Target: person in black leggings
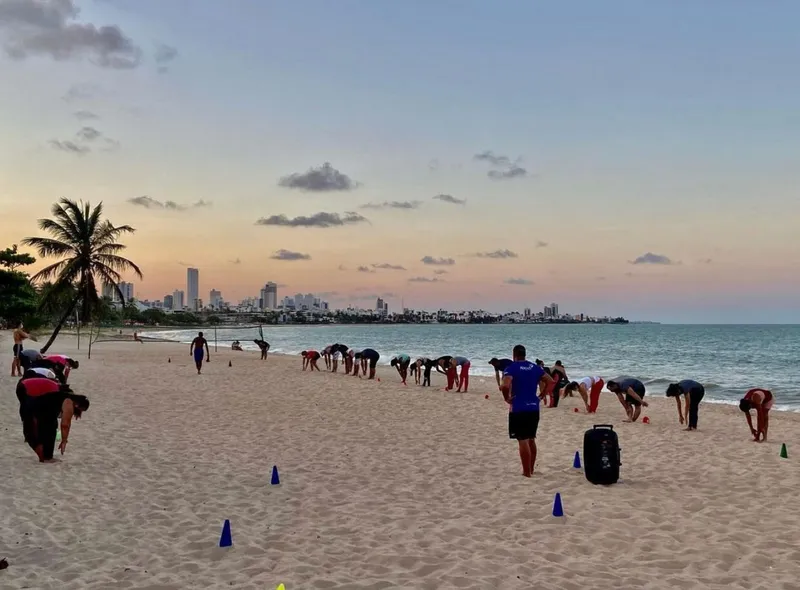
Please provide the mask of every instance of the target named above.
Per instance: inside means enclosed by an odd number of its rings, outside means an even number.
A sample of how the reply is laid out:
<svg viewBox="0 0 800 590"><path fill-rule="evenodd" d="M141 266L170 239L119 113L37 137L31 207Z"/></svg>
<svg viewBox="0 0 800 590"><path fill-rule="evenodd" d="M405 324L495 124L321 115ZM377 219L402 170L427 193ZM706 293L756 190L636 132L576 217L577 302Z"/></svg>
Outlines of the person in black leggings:
<svg viewBox="0 0 800 590"><path fill-rule="evenodd" d="M376 370L377 363L380 357L379 353L373 349L369 348L363 350L359 353L356 354L360 361L363 375L367 375L367 365L369 365L369 375L368 379L374 379ZM353 370L357 372L357 369Z"/></svg>
<svg viewBox="0 0 800 590"><path fill-rule="evenodd" d="M693 380L683 380L677 383L673 383L669 385L666 391L667 397L674 397L676 402L679 419L681 425L688 421L686 431L692 431L697 429L699 406L704 396L704 386L698 382ZM684 399L684 405L682 408L681 399L682 395Z"/></svg>

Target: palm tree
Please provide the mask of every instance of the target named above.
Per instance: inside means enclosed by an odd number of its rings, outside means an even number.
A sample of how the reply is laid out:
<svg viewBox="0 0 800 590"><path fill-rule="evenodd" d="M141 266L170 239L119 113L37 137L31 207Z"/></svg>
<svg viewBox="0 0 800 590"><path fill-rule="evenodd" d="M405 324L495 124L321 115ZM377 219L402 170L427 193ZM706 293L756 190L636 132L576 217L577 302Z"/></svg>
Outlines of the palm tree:
<svg viewBox="0 0 800 590"><path fill-rule="evenodd" d="M102 202L93 208L87 203L62 198L51 210L54 219L39 219L38 224L40 229L48 233L53 237L30 237L22 241L25 245L35 248L41 258L60 258L60 260L38 272L31 280L36 281L54 279L53 288L44 293L41 305L49 305L49 294L63 293L67 287L75 288L75 293L41 352L46 352L56 338L64 324L80 303L80 321L89 321L100 304L96 279L103 285L113 285L124 304L124 295L118 287L123 272L132 271L141 279L142 274L138 266L131 261L119 255L126 247L116 241L122 236L136 231L128 225L115 226L108 220L102 218L103 208Z"/></svg>

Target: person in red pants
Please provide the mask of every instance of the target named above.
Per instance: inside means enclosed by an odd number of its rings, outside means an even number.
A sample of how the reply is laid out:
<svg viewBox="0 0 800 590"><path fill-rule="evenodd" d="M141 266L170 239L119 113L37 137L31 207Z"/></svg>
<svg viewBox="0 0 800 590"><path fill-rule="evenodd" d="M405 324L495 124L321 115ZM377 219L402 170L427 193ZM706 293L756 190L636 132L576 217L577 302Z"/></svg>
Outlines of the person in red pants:
<svg viewBox="0 0 800 590"><path fill-rule="evenodd" d="M460 367L459 373L457 379L455 379L457 387L457 392L461 392L463 387L463 392L467 394L469 381L469 369L471 365L470 360L462 356L454 356L450 363L450 369L453 373L454 377L458 368Z"/></svg>
<svg viewBox="0 0 800 590"><path fill-rule="evenodd" d="M604 386L604 382L602 378L597 376L583 378L577 381L571 382L564 390L565 395L570 394L577 390L584 402L587 413L596 413L599 402L599 396Z"/></svg>
<svg viewBox="0 0 800 590"><path fill-rule="evenodd" d="M434 366L437 372L440 373L445 374L447 378L447 386L445 391L451 391L457 378L454 368L451 371L451 362L454 357L447 355L437 358L434 362Z"/></svg>

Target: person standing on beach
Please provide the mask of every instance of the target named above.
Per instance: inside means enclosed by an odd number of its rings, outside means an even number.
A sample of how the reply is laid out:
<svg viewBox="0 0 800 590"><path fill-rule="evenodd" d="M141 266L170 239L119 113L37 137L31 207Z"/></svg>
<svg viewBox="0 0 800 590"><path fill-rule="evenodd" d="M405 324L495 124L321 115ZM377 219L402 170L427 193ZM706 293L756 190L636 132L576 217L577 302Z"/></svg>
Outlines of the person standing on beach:
<svg viewBox="0 0 800 590"><path fill-rule="evenodd" d="M199 332L197 337L192 342L190 345L190 356L193 356L196 366L198 375L200 376L203 362L203 349L205 349L206 362L210 362L210 353L207 340L203 337L203 332Z"/></svg>
<svg viewBox="0 0 800 590"><path fill-rule="evenodd" d="M494 357L488 363L494 368L495 372L496 380L499 388L501 384L501 375L505 370L513 361L510 359L505 358L501 359Z"/></svg>
<svg viewBox="0 0 800 590"><path fill-rule="evenodd" d="M604 385L604 380L600 377L595 376L591 377L586 377L570 383L564 388L564 393L572 395L575 390L578 391L585 405L587 413L596 413L599 401L600 394Z"/></svg>
<svg viewBox="0 0 800 590"><path fill-rule="evenodd" d="M704 386L697 381L689 380L684 380L677 383L669 384L666 391L666 396L675 398L679 419L681 425L688 421L686 431L692 431L697 429L699 407L700 403L704 396ZM683 408L681 402L683 396L685 405Z"/></svg>
<svg viewBox="0 0 800 590"><path fill-rule="evenodd" d="M367 366L369 365L369 379L371 380L375 378L376 368L380 355L375 349L367 348L360 352L358 356L359 356L363 374L367 376ZM354 372L358 370L355 368Z"/></svg>
<svg viewBox="0 0 800 590"><path fill-rule="evenodd" d="M59 425L59 415L61 418L61 442L58 448L62 455L65 453L73 416L77 420L89 407L89 401L85 396L75 394L68 386L46 378L21 379L17 386L17 396L20 401L20 414L23 424L23 434L26 442L37 455L40 462L52 462Z"/></svg>
<svg viewBox="0 0 800 590"><path fill-rule="evenodd" d="M553 380L539 366L526 360L526 348L517 344L513 349L513 362L505 368L500 388L506 401L510 406L508 421L510 438L517 440L524 477L532 477L537 456L536 438L540 417L539 398L536 391L541 385Z"/></svg>
<svg viewBox="0 0 800 590"><path fill-rule="evenodd" d="M437 372L444 374L447 378L447 384L446 391L450 391L454 384L456 378L454 373L450 374L449 368L453 357L449 355L438 357L434 362L434 366Z"/></svg>
<svg viewBox="0 0 800 590"><path fill-rule="evenodd" d="M268 352L270 348L270 344L263 340L259 339L255 339L254 342L259 348L261 353L261 360L266 360L268 357Z"/></svg>
<svg viewBox="0 0 800 590"><path fill-rule="evenodd" d="M747 422L755 442L766 442L769 423L769 412L772 408L774 404L774 396L770 390L759 388L753 388L747 392L740 402L739 406L740 410L746 414ZM750 412L751 409L755 409L757 416L757 428L753 428L752 418Z"/></svg>
<svg viewBox="0 0 800 590"><path fill-rule="evenodd" d="M607 384L608 390L616 394L618 399L625 410L628 418L625 422L635 422L640 415L642 406L647 407L649 404L643 400L646 392L644 384L639 380L631 378L617 380L610 380Z"/></svg>
<svg viewBox="0 0 800 590"><path fill-rule="evenodd" d="M312 350L307 351L302 351L301 356L303 357L303 361L302 370L305 371L309 366L311 371L315 370L320 371L317 362L321 356L319 352Z"/></svg>
<svg viewBox="0 0 800 590"><path fill-rule="evenodd" d="M11 376L22 376L23 370L20 361L20 355L23 350L23 341L26 339L30 339L36 343L36 338L25 332L23 323L21 321L12 333L13 339L13 354L11 372Z"/></svg>
<svg viewBox="0 0 800 590"><path fill-rule="evenodd" d="M411 362L410 356L406 354L399 354L392 358L390 362L390 365L396 368L402 380L402 384L406 385L406 383L408 373L408 369Z"/></svg>
<svg viewBox="0 0 800 590"><path fill-rule="evenodd" d="M457 385L457 392L459 393L463 390L464 394L468 392L469 376L469 371L471 364L470 360L468 358L461 356L454 356L450 363L450 369L453 373L454 379ZM459 373L457 377L455 375L456 370L460 367Z"/></svg>

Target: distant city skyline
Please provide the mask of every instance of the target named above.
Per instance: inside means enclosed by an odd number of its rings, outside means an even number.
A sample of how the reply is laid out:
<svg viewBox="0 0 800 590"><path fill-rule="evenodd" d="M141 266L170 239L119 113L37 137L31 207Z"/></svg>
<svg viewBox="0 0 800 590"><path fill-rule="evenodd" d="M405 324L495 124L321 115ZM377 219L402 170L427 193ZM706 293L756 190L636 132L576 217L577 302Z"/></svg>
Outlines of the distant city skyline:
<svg viewBox="0 0 800 590"><path fill-rule="evenodd" d="M0 118L0 233L8 246L39 233L37 222L60 196L102 203L109 221L135 227L124 254L144 270L135 294L153 301L182 290L185 305L208 304L212 288L230 301L259 296L266 280L278 283L281 293L317 293L335 305L373 307L378 296L393 308L519 310L559 303L563 309L665 322L800 322L800 161L800 79L789 74L800 60L800 3L781 0L763 4L714 0L702 2L490 2L242 1L242 11L217 0L193 0L190 19L184 2L158 0L58 0L14 0L0 9L0 103L8 116ZM188 268L199 269L197 289L189 284ZM34 273L52 261L41 260L29 269Z"/></svg>

